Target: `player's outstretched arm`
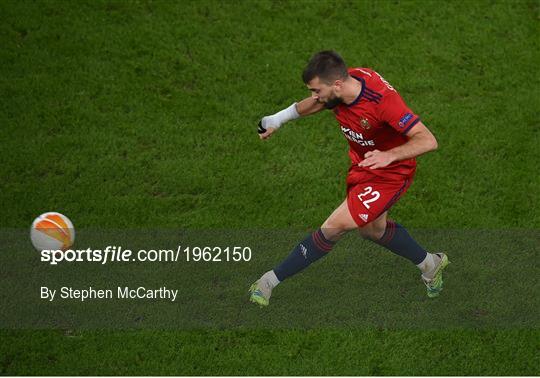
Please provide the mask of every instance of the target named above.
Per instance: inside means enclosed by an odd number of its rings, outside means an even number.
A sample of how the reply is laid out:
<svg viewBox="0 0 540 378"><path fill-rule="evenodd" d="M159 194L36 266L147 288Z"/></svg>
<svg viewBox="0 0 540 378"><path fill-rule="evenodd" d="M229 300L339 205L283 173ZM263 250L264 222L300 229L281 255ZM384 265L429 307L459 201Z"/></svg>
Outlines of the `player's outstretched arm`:
<svg viewBox="0 0 540 378"><path fill-rule="evenodd" d="M324 104L320 103L311 97L308 97L297 103L293 104L287 108L279 112L269 116L263 117L259 123L258 128L259 135L261 139L267 139L280 127L285 123L294 119L314 114L324 109L325 109Z"/></svg>
<svg viewBox="0 0 540 378"><path fill-rule="evenodd" d="M319 102L311 97L308 97L297 103L297 110L301 117L302 116L306 116L314 114L321 111L325 109L325 108L324 104Z"/></svg>
<svg viewBox="0 0 540 378"><path fill-rule="evenodd" d="M404 160L416 157L430 151L437 149L438 145L436 139L426 126L421 122L419 122L407 133L408 141L402 145L386 151L382 151L376 150L367 152L364 157L366 158L357 165L363 167L368 167L372 169L382 168L387 166L393 162Z"/></svg>

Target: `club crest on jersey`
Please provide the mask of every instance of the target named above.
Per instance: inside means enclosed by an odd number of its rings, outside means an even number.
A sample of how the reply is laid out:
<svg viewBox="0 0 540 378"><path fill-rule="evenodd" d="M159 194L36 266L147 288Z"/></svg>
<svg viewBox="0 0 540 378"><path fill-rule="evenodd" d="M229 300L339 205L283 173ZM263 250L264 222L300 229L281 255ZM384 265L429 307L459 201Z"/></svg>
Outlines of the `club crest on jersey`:
<svg viewBox="0 0 540 378"><path fill-rule="evenodd" d="M361 118L360 122L360 126L364 129L367 130L371 129L371 126L369 122L366 118Z"/></svg>
<svg viewBox="0 0 540 378"><path fill-rule="evenodd" d="M402 128L412 119L413 115L410 113L406 113L400 120L398 124L399 127Z"/></svg>

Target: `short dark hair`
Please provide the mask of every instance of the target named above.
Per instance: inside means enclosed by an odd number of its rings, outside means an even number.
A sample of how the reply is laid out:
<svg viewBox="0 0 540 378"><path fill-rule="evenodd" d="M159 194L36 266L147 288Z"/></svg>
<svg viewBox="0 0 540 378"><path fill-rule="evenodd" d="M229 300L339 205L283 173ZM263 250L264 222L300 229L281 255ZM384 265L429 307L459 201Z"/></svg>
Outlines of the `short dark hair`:
<svg viewBox="0 0 540 378"><path fill-rule="evenodd" d="M346 64L339 54L334 51L327 50L316 53L310 60L303 72L302 77L305 84L307 84L316 77L328 84L332 83L335 80L348 78L348 72Z"/></svg>

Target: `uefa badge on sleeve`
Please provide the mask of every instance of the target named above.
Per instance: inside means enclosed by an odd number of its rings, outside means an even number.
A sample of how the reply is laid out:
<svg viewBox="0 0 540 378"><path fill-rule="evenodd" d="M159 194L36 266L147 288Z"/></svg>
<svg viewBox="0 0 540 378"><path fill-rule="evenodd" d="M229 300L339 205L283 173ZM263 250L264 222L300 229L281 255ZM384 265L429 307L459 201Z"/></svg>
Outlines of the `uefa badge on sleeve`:
<svg viewBox="0 0 540 378"><path fill-rule="evenodd" d="M399 127L402 128L413 118L413 115L410 113L406 113L400 120L398 124Z"/></svg>

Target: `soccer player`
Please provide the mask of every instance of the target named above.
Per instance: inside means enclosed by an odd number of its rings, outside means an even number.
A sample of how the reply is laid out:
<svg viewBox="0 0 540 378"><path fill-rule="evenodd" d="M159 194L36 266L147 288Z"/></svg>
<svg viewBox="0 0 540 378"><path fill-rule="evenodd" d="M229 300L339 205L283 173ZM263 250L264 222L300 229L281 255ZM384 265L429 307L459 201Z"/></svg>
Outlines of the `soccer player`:
<svg viewBox="0 0 540 378"><path fill-rule="evenodd" d="M250 287L250 301L267 307L273 289L280 283L328 254L339 239L349 231L357 229L363 238L373 241L416 265L421 270L421 277L427 288L427 294L429 298L438 297L443 285L442 271L450 263L445 253L429 253L413 239L404 227L388 218L388 211L407 190L412 183L416 166L415 157L438 148L436 139L415 113L408 107L395 89L379 73L367 68L348 68L342 58L334 51L322 51L312 57L303 73L303 80L312 95L272 115L263 117L259 124L258 132L261 139L267 140L286 122L328 109L333 112L343 135L348 140L351 163L346 181L347 189L346 199L335 209L318 230L309 235L295 247L288 257L272 270L265 273Z"/></svg>

